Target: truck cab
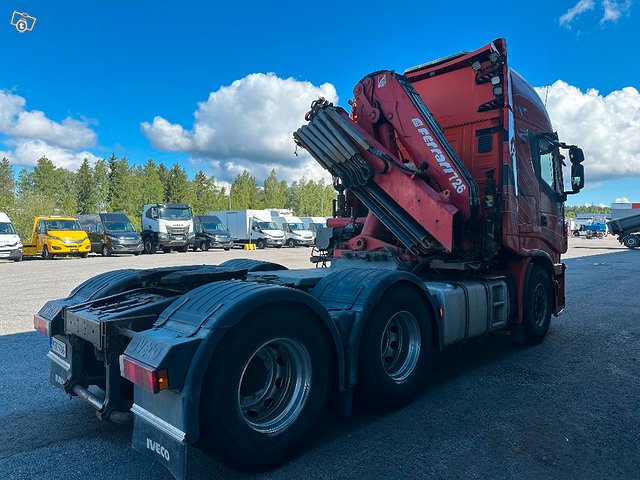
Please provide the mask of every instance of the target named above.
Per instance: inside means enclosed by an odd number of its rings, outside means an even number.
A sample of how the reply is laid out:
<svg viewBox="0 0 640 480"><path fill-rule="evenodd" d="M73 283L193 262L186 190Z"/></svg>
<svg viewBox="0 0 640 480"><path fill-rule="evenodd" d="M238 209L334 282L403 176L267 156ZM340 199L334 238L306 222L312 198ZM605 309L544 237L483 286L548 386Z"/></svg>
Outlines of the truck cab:
<svg viewBox="0 0 640 480"><path fill-rule="evenodd" d="M36 216L34 219L33 229L30 243L24 245L23 252L25 256L36 256L40 255L43 259L50 260L59 255L70 255L79 256L85 258L91 250L91 244L87 234L82 228L75 217L51 216Z"/></svg>
<svg viewBox="0 0 640 480"><path fill-rule="evenodd" d="M233 245L233 241L230 233L218 217L214 215L194 215L194 222L195 239L192 245L194 251L199 250L206 251L210 248L215 247L224 248L227 252Z"/></svg>
<svg viewBox="0 0 640 480"><path fill-rule="evenodd" d="M18 262L22 260L23 252L22 248L23 246L19 236L13 226L8 216L4 212L0 212L0 258L6 258Z"/></svg>
<svg viewBox="0 0 640 480"><path fill-rule="evenodd" d="M271 211L271 215L274 222L285 234L285 244L289 247L293 247L301 245L309 247L314 244L314 234L307 228L299 217L294 216L292 210L283 210L275 209Z"/></svg>
<svg viewBox="0 0 640 480"><path fill-rule="evenodd" d="M149 254L155 253L159 247L166 253L175 250L185 253L195 239L192 207L187 204L167 204L152 204L144 205L142 216L142 237L144 245L144 252Z"/></svg>
<svg viewBox="0 0 640 480"><path fill-rule="evenodd" d="M91 242L91 250L95 253L99 253L103 256L111 256L112 254L127 253L138 255L143 252L143 243L140 235L125 214L121 213L101 213L99 214L86 214L78 215L78 221L87 233Z"/></svg>

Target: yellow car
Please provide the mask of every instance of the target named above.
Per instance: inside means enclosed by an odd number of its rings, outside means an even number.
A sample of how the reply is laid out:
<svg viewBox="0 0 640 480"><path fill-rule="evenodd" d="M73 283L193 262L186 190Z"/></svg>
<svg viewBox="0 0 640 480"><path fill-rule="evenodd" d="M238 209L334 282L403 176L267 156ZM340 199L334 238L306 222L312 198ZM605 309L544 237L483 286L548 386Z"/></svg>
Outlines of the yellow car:
<svg viewBox="0 0 640 480"><path fill-rule="evenodd" d="M76 255L82 257L86 257L91 250L91 245L87 233L83 230L76 218L71 217L53 216L36 216L34 222L31 243L23 243L23 254L26 256L35 256L39 255L44 259L48 260L53 259L55 255Z"/></svg>

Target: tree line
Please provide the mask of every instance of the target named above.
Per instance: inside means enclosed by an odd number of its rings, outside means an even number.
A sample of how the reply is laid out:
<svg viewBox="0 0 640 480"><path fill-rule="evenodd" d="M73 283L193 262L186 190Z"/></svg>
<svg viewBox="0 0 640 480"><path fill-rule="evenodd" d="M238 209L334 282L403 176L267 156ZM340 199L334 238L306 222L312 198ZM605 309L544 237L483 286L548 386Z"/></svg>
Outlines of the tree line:
<svg viewBox="0 0 640 480"><path fill-rule="evenodd" d="M142 165L131 165L127 157L118 158L113 154L107 159L100 159L93 165L85 158L77 172L55 166L52 161L42 156L32 170L22 168L16 179L11 163L4 157L0 162L0 210L8 214L17 230L28 236L31 232L34 216L51 214L70 215L104 212L122 212L127 214L136 228L140 228L143 205L154 203L191 203L195 214L203 214L217 210L229 210L275 208L289 208L298 216L330 216L335 192L332 185L322 181L318 182L304 178L289 183L278 178L274 168L261 185L246 169L232 182L229 190L217 184L215 178L199 170L192 180L178 163L169 168L150 159Z"/></svg>

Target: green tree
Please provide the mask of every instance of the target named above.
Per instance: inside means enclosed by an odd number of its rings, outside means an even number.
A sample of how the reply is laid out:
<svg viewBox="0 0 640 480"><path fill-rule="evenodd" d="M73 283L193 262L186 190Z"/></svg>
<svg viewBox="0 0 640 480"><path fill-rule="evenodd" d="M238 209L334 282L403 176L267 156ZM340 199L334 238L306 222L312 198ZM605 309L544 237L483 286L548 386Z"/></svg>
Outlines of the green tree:
<svg viewBox="0 0 640 480"><path fill-rule="evenodd" d="M109 209L114 212L122 212L131 216L139 215L139 199L140 193L137 187L133 174L132 169L129 165L127 157L123 157L118 161L114 154L108 159L109 169Z"/></svg>
<svg viewBox="0 0 640 480"><path fill-rule="evenodd" d="M20 194L18 198L17 206L11 211L10 216L16 230L21 235L23 242L30 242L35 216L40 215L47 215L52 213L56 207L53 199L46 195L32 191L27 191Z"/></svg>
<svg viewBox="0 0 640 480"><path fill-rule="evenodd" d="M251 176L247 170L243 170L242 174L238 174L231 186L230 193L232 209L236 210L252 208L257 208L259 205L259 199L257 183L255 177Z"/></svg>
<svg viewBox="0 0 640 480"><path fill-rule="evenodd" d="M5 211L10 209L14 205L15 199L15 193L16 185L13 173L13 167L7 158L3 158L0 162L0 211Z"/></svg>
<svg viewBox="0 0 640 480"><path fill-rule="evenodd" d="M213 210L217 210L218 202L218 189L216 186L214 177L208 177L203 171L198 171L195 176L193 182L193 202L192 204L195 214L205 214Z"/></svg>
<svg viewBox="0 0 640 480"><path fill-rule="evenodd" d="M168 173L168 177L166 182L165 195L165 201L172 203L190 203L193 199L189 179L184 169L176 162Z"/></svg>
<svg viewBox="0 0 640 480"><path fill-rule="evenodd" d="M139 173L138 180L139 187L141 194L141 198L140 211L142 211L142 206L146 204L161 203L164 201L164 185L158 172L158 168L152 159L148 159L142 168Z"/></svg>
<svg viewBox="0 0 640 480"><path fill-rule="evenodd" d="M167 168L164 164L158 164L157 170L159 177L163 185L163 201L166 202L168 197L169 170Z"/></svg>
<svg viewBox="0 0 640 480"><path fill-rule="evenodd" d="M96 208L98 212L106 212L109 208L109 177L107 164L104 159L99 159L93 167L93 180L95 191Z"/></svg>
<svg viewBox="0 0 640 480"><path fill-rule="evenodd" d="M82 214L93 213L97 212L96 187L93 176L93 168L91 167L87 158L85 158L82 163L76 175L75 182L75 194L77 205L77 213Z"/></svg>
<svg viewBox="0 0 640 480"><path fill-rule="evenodd" d="M74 193L74 174L66 169L56 167L53 162L45 157L41 157L32 171L33 185L35 192L53 199L54 203L54 208L60 213L71 215L75 214L77 206L76 199Z"/></svg>
<svg viewBox="0 0 640 480"><path fill-rule="evenodd" d="M273 169L270 174L265 180L263 184L262 197L261 206L265 208L279 208L277 209L285 208L288 198L288 187L286 181L279 181L277 177L275 169Z"/></svg>

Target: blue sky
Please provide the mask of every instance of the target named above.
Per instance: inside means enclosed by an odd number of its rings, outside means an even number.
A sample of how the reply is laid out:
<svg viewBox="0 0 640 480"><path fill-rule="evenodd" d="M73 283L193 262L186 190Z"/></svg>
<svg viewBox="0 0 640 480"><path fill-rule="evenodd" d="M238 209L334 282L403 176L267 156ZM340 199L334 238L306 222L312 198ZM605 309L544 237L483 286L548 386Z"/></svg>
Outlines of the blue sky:
<svg viewBox="0 0 640 480"><path fill-rule="evenodd" d="M289 133L303 122L301 114L318 92L345 105L354 84L366 73L385 68L400 70L458 51L475 49L497 37L506 37L511 66L544 92L554 124L562 139L585 147L588 187L569 203L610 203L620 196L640 202L640 69L637 51L640 7L632 1L585 0L496 3L478 2L233 2L1 0L0 7L0 92L0 153L9 157L15 165L31 165L43 151L59 165L74 169L83 156L127 155L134 164L151 158L170 165L177 161L192 174L199 168L226 182L246 167L260 179L274 166L289 179L302 175L319 178L321 171L305 157L294 157ZM14 9L37 18L33 31L19 33L10 23Z"/></svg>

